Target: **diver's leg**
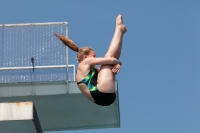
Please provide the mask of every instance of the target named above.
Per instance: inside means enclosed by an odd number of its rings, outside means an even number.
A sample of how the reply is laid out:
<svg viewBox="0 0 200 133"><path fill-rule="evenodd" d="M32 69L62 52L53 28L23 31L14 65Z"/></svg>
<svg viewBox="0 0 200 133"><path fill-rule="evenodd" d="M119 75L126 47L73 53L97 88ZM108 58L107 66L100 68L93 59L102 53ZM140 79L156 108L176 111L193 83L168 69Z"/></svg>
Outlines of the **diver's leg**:
<svg viewBox="0 0 200 133"><path fill-rule="evenodd" d="M122 17L123 16L119 15L118 16L116 19L116 26L114 34L112 39L108 50L105 56L106 57L113 57L119 59L121 52L122 46L123 36L126 31L126 27L124 26Z"/></svg>
<svg viewBox="0 0 200 133"><path fill-rule="evenodd" d="M126 31L126 27L123 25L122 16L120 15L119 14L116 20L116 29L113 37L109 48L105 56L105 58L113 57L118 59L119 58L121 53L122 43L123 36ZM111 71L112 67L112 65L102 65L98 75L98 83L97 88L98 86L99 91L107 93L111 93L115 92L115 74Z"/></svg>

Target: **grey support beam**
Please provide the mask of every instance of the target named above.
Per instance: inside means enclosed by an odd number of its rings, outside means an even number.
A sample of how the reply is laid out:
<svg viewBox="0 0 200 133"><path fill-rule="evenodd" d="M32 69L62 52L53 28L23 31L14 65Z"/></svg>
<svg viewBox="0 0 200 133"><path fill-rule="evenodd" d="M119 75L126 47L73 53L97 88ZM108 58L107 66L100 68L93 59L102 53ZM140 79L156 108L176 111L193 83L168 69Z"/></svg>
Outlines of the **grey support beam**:
<svg viewBox="0 0 200 133"><path fill-rule="evenodd" d="M16 133L18 132L23 133L28 133L26 132L33 133L42 133L42 129L40 125L40 124L35 107L33 103L34 102L15 102L11 103L0 103L0 133L11 133L15 132Z"/></svg>

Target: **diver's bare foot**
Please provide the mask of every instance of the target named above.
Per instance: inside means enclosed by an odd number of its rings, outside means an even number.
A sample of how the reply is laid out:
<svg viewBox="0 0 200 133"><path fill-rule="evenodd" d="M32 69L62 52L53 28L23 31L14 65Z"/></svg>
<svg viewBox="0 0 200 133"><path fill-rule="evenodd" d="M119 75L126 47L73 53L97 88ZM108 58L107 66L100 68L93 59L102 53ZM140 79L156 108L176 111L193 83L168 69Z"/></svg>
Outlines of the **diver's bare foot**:
<svg viewBox="0 0 200 133"><path fill-rule="evenodd" d="M117 28L121 29L119 30L123 32L121 33L125 33L127 31L126 27L123 23L123 20L122 15L119 14L116 19L116 28Z"/></svg>

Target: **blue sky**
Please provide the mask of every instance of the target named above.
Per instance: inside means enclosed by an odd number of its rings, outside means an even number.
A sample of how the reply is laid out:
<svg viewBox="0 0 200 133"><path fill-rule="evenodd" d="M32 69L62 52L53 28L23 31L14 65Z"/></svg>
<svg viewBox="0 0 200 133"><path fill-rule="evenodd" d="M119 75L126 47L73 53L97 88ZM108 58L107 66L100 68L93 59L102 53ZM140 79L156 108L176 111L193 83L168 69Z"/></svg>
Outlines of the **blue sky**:
<svg viewBox="0 0 200 133"><path fill-rule="evenodd" d="M63 133L67 132L80 133L100 133L104 132L109 133L200 133L200 103L199 105L200 98L200 36L200 1L196 0L167 0L163 1L157 0L150 0L98 1L86 0L82 1L66 0L36 0L32 1L24 0L0 0L0 23L3 24L43 22L58 22L67 21L69 24L69 37L80 46L90 46L96 50L97 56L104 56L112 37L115 26L115 19L118 14L122 14L128 30L124 37L122 54L120 59L123 63L121 71L117 76L119 83L120 111L121 115L121 127L114 129L106 129L69 131L51 132L54 133ZM70 51L69 56L69 64L77 64L75 60L76 54Z"/></svg>

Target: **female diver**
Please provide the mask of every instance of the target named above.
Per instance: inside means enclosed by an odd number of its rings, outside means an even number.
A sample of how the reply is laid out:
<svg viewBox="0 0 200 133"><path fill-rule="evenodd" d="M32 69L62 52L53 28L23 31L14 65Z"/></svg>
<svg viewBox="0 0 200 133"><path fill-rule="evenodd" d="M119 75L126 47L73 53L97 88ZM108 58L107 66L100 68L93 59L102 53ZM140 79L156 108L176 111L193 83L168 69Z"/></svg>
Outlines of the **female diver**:
<svg viewBox="0 0 200 133"><path fill-rule="evenodd" d="M114 34L108 50L104 57L105 58L96 58L96 54L94 50L91 48L87 47L83 47L79 49L77 45L71 40L68 38L64 36L55 34L62 42L72 50L76 52L77 52L77 58L79 63L76 75L76 78L77 84L80 90L86 98L95 103L102 106L107 106L111 104L115 101L116 97L115 90L115 74L119 72L121 63L118 59L119 59L121 53L123 36L126 31L126 27L123 23L122 15L118 15L116 19L116 26ZM96 69L95 65L101 65L101 67Z"/></svg>

